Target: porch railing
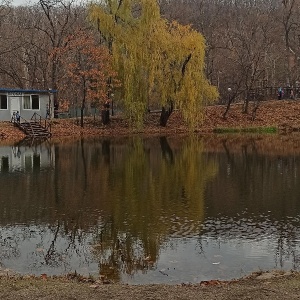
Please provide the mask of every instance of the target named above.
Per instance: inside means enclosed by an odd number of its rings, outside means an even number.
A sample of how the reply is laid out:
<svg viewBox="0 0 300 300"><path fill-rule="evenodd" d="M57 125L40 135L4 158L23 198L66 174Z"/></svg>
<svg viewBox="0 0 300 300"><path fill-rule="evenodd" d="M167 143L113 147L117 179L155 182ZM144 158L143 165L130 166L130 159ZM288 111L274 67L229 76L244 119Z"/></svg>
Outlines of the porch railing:
<svg viewBox="0 0 300 300"><path fill-rule="evenodd" d="M17 126L28 134L33 136L37 134L35 132L39 130L35 128L34 124L38 124L44 130L46 130L51 137L51 120L43 119L38 113L34 113L29 122L28 120L27 120L21 116L19 116L19 120L17 119L16 114L13 114L11 120L12 123Z"/></svg>
<svg viewBox="0 0 300 300"><path fill-rule="evenodd" d="M31 121L33 121L40 124L42 126L51 133L51 120L47 119L48 118L44 119L43 119L41 115L35 112L31 118ZM41 124L44 122L44 125Z"/></svg>

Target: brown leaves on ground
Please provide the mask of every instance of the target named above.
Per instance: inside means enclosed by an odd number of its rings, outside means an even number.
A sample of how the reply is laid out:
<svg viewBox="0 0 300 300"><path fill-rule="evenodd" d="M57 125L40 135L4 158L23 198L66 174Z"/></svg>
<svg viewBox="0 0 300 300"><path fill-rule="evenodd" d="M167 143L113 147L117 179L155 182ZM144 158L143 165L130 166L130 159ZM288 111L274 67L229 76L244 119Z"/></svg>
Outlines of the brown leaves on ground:
<svg viewBox="0 0 300 300"><path fill-rule="evenodd" d="M227 283L226 281L214 280L210 280L208 281L202 281L200 282L200 286L215 286L222 285Z"/></svg>
<svg viewBox="0 0 300 300"><path fill-rule="evenodd" d="M197 128L197 132L211 133L215 128L239 128L262 127L269 127L288 128L292 131L300 131L300 100L274 100L261 102L256 112L256 116L253 121L251 112L253 107L250 103L248 115L242 112L243 107L241 103L232 105L225 119L222 117L226 107L225 105L217 105L205 107L203 124ZM92 118L86 118L84 122L84 129L79 126L79 120L71 119L66 119L54 120L52 128L53 136L67 136L80 134L84 135L121 136L131 134L175 134L188 132L188 129L179 111L175 111L171 116L166 127L159 126L160 113L151 113L146 116L143 128L139 129L130 127L128 121L119 117L112 117L110 122L107 126L102 125L100 117Z"/></svg>
<svg viewBox="0 0 300 300"><path fill-rule="evenodd" d="M203 131L211 131L215 128L238 128L261 127L275 126L280 128L287 127L297 132L300 128L300 100L274 100L270 101L264 101L259 104L254 121L252 117L253 104L250 103L248 115L242 112L243 106L241 103L232 105L225 119L222 117L225 110L225 105L211 106L207 107L205 111L205 120L203 126Z"/></svg>
<svg viewBox="0 0 300 300"><path fill-rule="evenodd" d="M295 131L300 131L300 100L275 100L271 101L265 101L261 102L256 112L256 116L253 121L251 113L253 107L251 102L249 108L249 114L242 113L242 104L233 104L224 120L223 115L226 105L217 105L209 106L204 109L204 118L203 123L195 130L200 133L212 133L215 128L221 128L277 127L288 132ZM51 129L53 137L61 139L84 136L123 136L135 134L150 135L171 135L183 133L187 133L188 129L179 111L175 111L171 116L166 127L161 127L159 124L160 113L151 113L146 116L143 128L133 128L126 119L116 116L111 117L111 122L107 125L102 125L100 116L85 118L83 129L80 125L80 119L71 118L69 119L53 119ZM20 140L26 135L22 132L10 122L0 122L0 140L5 141Z"/></svg>
<svg viewBox="0 0 300 300"><path fill-rule="evenodd" d="M111 122L107 125L103 125L99 115L95 118L92 117L84 119L84 128L81 127L79 120L73 119L57 119L53 120L51 132L54 138L56 137L61 138L61 137L82 136L122 136L138 134L143 134L156 135L178 133L187 131L187 127L185 126L179 113L175 113L171 118L170 123L166 128L159 126L159 114L149 114L146 119L143 128L135 128L130 126L128 120L120 117L111 117Z"/></svg>
<svg viewBox="0 0 300 300"><path fill-rule="evenodd" d="M4 140L5 141L9 141L7 142L21 140L27 136L12 123L10 122L0 122L0 140L3 145Z"/></svg>

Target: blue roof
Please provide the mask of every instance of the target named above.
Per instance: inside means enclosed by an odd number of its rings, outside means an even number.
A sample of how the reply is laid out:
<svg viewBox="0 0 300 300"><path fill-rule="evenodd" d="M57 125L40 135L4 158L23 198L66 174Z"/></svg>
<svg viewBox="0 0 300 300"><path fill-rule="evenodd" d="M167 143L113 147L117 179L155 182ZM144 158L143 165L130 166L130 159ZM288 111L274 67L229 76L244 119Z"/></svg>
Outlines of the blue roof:
<svg viewBox="0 0 300 300"><path fill-rule="evenodd" d="M46 90L30 89L26 89L10 88L0 88L0 92L13 93L31 93L48 94L49 92L51 93L55 93L58 91L56 90L51 90L53 89Z"/></svg>

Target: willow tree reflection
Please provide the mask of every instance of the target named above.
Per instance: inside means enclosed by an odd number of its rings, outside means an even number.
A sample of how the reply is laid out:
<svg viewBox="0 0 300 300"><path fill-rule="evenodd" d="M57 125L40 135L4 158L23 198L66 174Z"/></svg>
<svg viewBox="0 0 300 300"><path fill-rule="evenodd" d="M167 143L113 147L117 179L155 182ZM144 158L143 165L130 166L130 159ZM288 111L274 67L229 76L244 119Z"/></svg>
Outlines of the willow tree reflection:
<svg viewBox="0 0 300 300"><path fill-rule="evenodd" d="M205 164L202 155L202 142L195 138L190 138L179 144L173 141L174 145L169 144L167 140L161 138L144 140L140 138L136 138L131 141L130 146L123 152L118 164L108 166L109 168L108 183L109 189L102 190L101 197L111 199L111 218L95 240L94 254L100 259L100 272L117 278L120 272L131 274L138 270L145 270L152 267L157 259L161 245L171 236L194 235L198 232L200 224L204 217L204 202L203 198L206 182L216 174L217 167L212 160Z"/></svg>
<svg viewBox="0 0 300 300"><path fill-rule="evenodd" d="M89 261L89 245L92 249L93 256L99 261L100 271L118 279L122 273L132 274L139 270L145 271L154 266L158 257L160 248L170 237L196 235L199 230L199 225L204 217L204 203L203 196L206 184L218 171L213 159L208 161L202 157L202 142L195 138L170 139L158 138L134 138L123 140L96 139L87 141L81 140L66 144L60 143L55 145L55 168L50 168L42 172L36 170L32 173L0 177L3 183L0 214L2 227L10 223L10 230L15 231L15 236L20 235L14 224L22 224L30 229L30 235L26 235L25 239L30 242L32 250L26 257L26 265L31 266L33 270L39 270L45 266L67 270L74 269L72 261L76 255L82 261ZM16 250L22 243L14 245ZM11 252L11 257L18 254ZM15 197L16 193L23 197Z"/></svg>

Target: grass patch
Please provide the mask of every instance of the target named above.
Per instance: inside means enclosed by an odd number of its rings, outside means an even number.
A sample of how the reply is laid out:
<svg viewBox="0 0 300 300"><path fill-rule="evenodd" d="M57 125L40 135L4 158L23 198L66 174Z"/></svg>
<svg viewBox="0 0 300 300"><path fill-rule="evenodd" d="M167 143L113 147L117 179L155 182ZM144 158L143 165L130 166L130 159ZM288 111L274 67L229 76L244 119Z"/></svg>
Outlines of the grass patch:
<svg viewBox="0 0 300 300"><path fill-rule="evenodd" d="M215 133L277 133L278 130L277 127L249 127L247 128L216 128L212 131Z"/></svg>

